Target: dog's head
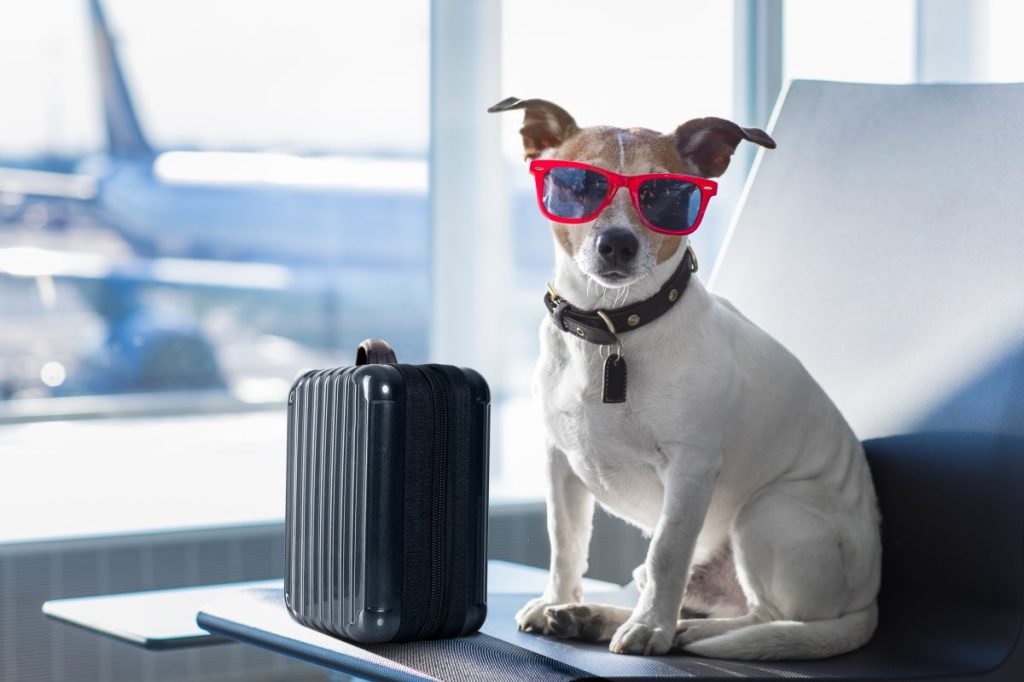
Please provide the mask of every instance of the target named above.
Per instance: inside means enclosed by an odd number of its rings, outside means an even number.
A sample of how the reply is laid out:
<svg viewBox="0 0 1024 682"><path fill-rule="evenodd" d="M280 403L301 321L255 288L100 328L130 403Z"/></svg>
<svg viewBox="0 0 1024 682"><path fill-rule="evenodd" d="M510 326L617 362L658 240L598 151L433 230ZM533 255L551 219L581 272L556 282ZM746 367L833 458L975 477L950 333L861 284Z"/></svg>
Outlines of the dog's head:
<svg viewBox="0 0 1024 682"><path fill-rule="evenodd" d="M768 148L775 148L775 142L762 130L741 127L725 119L710 117L688 121L669 134L638 128L623 129L605 126L579 128L572 116L559 106L545 100L508 98L490 108L491 112L521 109L525 115L521 131L526 159L552 159L578 162L624 176L655 174L678 174L710 178L720 176L727 168L734 150L741 140L748 140ZM584 274L605 287L623 287L647 277L657 265L669 259L685 245L686 236L658 232L648 228L637 211L627 186L615 192L607 206L592 220L575 224L552 222L556 242Z"/></svg>

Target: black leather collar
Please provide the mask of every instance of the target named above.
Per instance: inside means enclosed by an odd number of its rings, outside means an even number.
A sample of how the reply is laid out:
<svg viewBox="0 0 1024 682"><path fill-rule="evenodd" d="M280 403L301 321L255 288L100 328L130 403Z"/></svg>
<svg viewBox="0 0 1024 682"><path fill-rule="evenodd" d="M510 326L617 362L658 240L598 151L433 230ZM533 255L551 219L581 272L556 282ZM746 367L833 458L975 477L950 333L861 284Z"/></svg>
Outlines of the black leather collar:
<svg viewBox="0 0 1024 682"><path fill-rule="evenodd" d="M559 295L549 285L549 291L544 298L544 303L556 326L563 331L579 337L589 342L601 345L617 343L617 335L638 328L655 320L669 310L682 296L692 275L698 268L697 259L689 244L678 268L656 294L649 298L631 305L609 310L586 311L573 306Z"/></svg>

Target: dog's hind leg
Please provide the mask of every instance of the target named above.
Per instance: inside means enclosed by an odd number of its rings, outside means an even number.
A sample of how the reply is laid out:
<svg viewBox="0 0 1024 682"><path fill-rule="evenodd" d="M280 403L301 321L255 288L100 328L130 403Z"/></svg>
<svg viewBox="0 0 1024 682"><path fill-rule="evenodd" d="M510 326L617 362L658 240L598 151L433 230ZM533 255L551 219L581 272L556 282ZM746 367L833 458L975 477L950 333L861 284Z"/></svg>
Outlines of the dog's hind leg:
<svg viewBox="0 0 1024 682"><path fill-rule="evenodd" d="M736 618L681 622L674 645L689 652L710 657L742 659L809 659L824 658L855 649L865 643L874 629L877 615L873 600L877 587L877 561L871 550L871 538L859 538L860 527L868 524L840 507L841 502L802 482L793 481L773 487L750 502L736 517L732 530L738 576L751 604L750 614Z"/></svg>
<svg viewBox="0 0 1024 682"><path fill-rule="evenodd" d="M600 642L609 641L617 629L628 620L632 612L630 608L601 604L564 604L547 607L544 612L549 632L563 638Z"/></svg>
<svg viewBox="0 0 1024 682"><path fill-rule="evenodd" d="M682 604L681 617L687 619L706 617L721 619L737 617L746 614L748 610L747 599L737 577L731 545L727 540L720 549L692 568L688 581Z"/></svg>

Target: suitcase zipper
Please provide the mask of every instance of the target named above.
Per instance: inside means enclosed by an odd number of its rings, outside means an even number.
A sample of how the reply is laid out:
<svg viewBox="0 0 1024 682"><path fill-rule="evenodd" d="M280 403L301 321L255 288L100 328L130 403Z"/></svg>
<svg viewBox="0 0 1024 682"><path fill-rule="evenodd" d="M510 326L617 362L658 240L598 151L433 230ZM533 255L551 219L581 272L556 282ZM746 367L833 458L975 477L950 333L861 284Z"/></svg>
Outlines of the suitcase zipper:
<svg viewBox="0 0 1024 682"><path fill-rule="evenodd" d="M444 585L447 571L445 565L445 539L447 535L446 513L449 437L448 387L446 381L438 377L431 368L418 368L429 382L434 404L433 423L431 523L430 538L430 584L427 610L420 637L434 636L440 623L444 598Z"/></svg>

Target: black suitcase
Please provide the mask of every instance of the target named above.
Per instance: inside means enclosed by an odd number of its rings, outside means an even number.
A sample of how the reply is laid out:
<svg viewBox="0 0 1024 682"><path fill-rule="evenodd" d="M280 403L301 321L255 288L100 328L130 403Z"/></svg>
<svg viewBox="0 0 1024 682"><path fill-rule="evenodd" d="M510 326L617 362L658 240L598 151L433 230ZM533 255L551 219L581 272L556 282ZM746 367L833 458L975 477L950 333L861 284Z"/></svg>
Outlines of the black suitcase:
<svg viewBox="0 0 1024 682"><path fill-rule="evenodd" d="M365 341L357 351L357 366L308 372L296 380L289 395L288 415L285 602L293 617L306 626L347 639L368 643L459 636L477 631L486 617L486 545L489 413L489 387L476 371L449 366L397 364L393 351L382 341Z"/></svg>

